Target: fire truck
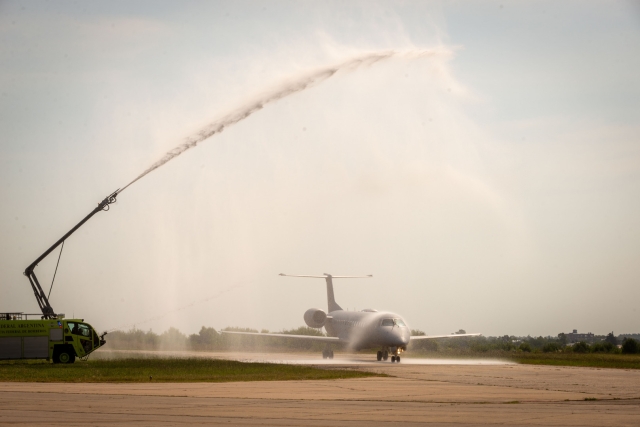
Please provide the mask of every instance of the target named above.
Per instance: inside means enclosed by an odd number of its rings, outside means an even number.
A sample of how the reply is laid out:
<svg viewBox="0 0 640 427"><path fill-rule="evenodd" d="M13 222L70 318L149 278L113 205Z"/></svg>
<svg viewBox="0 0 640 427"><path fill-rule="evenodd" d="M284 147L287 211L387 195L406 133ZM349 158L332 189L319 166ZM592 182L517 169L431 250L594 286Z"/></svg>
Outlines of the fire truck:
<svg viewBox="0 0 640 427"><path fill-rule="evenodd" d="M25 269L24 274L28 278L42 314L27 314L20 312L0 313L0 359L44 359L58 363L73 363L76 358L86 358L94 351L106 344L105 336L106 332L99 336L91 325L87 323L82 319L66 319L64 314L56 313L49 302L50 290L49 294L45 294L34 272L36 266L55 249L61 245L61 255L65 240L94 215L101 211L109 211L109 204L115 203L118 190L108 196L89 214Z"/></svg>
<svg viewBox="0 0 640 427"><path fill-rule="evenodd" d="M29 316L44 316L19 313L0 313L0 359L43 359L50 360L56 363L73 363L77 357L84 358L106 343L103 337L99 337L93 327L81 319L65 319L62 313L53 318L28 319Z"/></svg>

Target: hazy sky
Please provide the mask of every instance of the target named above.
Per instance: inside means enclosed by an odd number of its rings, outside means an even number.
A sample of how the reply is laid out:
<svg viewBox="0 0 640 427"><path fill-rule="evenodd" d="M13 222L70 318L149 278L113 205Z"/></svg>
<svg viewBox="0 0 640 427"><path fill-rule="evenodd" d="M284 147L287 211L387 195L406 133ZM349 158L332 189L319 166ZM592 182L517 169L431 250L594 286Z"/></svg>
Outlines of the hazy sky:
<svg viewBox="0 0 640 427"><path fill-rule="evenodd" d="M461 329L485 334L552 335L575 328L596 333L640 332L640 7L638 2L270 2L223 2L0 2L0 311L39 311L23 269L103 199L133 178L194 132L273 86L305 73L375 51L434 49L438 54L420 58L396 58L348 73L340 73L311 88L270 105L148 175L122 193L109 212L98 214L66 242L50 301L55 311L84 318L100 331L119 327L163 330L173 325L190 334L204 326L240 326L276 330L301 326L306 308L327 306L323 280L281 278L276 274L374 274L374 279L336 281L336 298L343 307L388 309L402 314L411 326L435 335ZM57 250L35 270L47 291L57 257Z"/></svg>

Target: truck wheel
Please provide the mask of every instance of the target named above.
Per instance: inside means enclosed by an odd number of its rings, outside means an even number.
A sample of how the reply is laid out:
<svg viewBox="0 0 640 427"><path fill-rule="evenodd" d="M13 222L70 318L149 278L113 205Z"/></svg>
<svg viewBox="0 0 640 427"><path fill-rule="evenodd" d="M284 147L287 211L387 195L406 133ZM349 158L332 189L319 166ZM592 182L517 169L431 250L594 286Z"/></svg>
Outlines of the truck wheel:
<svg viewBox="0 0 640 427"><path fill-rule="evenodd" d="M53 359L55 363L70 364L75 362L75 354L71 348L65 346L60 350L57 351Z"/></svg>

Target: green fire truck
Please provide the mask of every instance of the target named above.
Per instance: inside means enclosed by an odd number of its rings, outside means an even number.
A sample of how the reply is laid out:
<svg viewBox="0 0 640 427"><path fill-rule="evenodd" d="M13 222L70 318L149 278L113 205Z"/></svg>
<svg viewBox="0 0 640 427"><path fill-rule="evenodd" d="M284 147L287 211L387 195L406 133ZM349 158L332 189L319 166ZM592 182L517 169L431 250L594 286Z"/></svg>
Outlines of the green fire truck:
<svg viewBox="0 0 640 427"><path fill-rule="evenodd" d="M105 340L100 338L94 329L82 319L66 319L61 315L54 319L48 319L28 320L28 314L18 313L0 313L0 359L42 359L51 360L55 363L73 363L76 357L82 358L87 356L95 350L105 344Z"/></svg>
<svg viewBox="0 0 640 427"><path fill-rule="evenodd" d="M48 296L43 290L34 272L35 267L57 247L61 246L60 254L58 258L59 263L65 240L94 215L99 211L109 211L109 205L115 202L119 189L108 196L89 214L25 269L24 274L29 280L42 314L25 314L21 312L7 313L0 313L0 359L43 359L50 360L56 363L73 363L77 357L84 358L107 342L104 338L106 332L99 336L91 325L85 323L83 319L65 319L63 314L56 314L49 302L50 290ZM58 263L53 277L54 281Z"/></svg>

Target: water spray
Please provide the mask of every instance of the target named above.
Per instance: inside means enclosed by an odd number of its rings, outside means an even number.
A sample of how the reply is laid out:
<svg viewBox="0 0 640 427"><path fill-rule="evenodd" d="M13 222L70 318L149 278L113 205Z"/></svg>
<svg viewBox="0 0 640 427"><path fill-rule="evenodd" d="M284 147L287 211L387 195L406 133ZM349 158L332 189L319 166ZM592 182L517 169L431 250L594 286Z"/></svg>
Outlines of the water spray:
<svg viewBox="0 0 640 427"><path fill-rule="evenodd" d="M99 211L109 211L109 205L115 203L118 195L135 182L201 142L221 132L225 129L245 119L271 103L307 89L324 81L340 72L350 72L361 68L368 67L378 62L395 57L416 58L436 55L446 53L442 50L420 50L400 51L388 50L390 51L373 52L349 59L336 65L320 68L304 74L291 77L281 84L272 87L253 97L245 103L214 121L195 134L187 138L184 142L168 152L159 160L153 164L125 186L113 192L100 202L97 207L25 269L24 273L28 278L42 313L42 318L47 319L57 318L57 315L49 302L49 295L45 294L34 272L35 267L56 248L64 243L67 238Z"/></svg>
<svg viewBox="0 0 640 427"><path fill-rule="evenodd" d="M265 107L266 105L307 89L328 79L340 72L350 72L362 68L368 67L378 62L395 57L415 58L442 54L443 50L421 50L399 51L390 50L370 53L353 58L332 66L320 68L305 74L291 77L284 82L268 89L253 97L249 101L206 126L192 136L186 138L184 142L166 153L162 158L157 161L117 192L118 194L140 179L184 152L194 147L199 143L223 131L227 128L245 119Z"/></svg>
<svg viewBox="0 0 640 427"><path fill-rule="evenodd" d="M141 321L131 323L110 329L104 332L105 334L134 327L137 325L142 324L161 319L171 314L182 311L195 305L216 299L238 288L241 288L254 282L237 283L226 288L214 294L204 298L200 298L182 306L165 312Z"/></svg>

